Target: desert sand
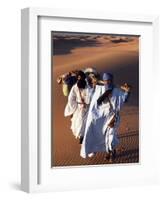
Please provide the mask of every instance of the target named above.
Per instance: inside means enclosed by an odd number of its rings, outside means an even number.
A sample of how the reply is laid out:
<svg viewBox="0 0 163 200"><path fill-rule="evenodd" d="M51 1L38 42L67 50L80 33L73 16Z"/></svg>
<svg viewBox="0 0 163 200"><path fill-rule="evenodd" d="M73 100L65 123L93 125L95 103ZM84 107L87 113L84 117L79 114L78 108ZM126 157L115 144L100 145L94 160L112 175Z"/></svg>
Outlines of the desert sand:
<svg viewBox="0 0 163 200"><path fill-rule="evenodd" d="M132 85L132 91L129 100L121 112L121 124L119 130L120 144L117 153L117 157L113 163L133 163L139 161L139 37L129 36L92 35L54 34L53 39L52 78L52 166L70 166L87 165L108 164L108 162L104 160L104 153L99 153L93 158L84 159L80 157L80 146L70 130L70 118L64 118L64 109L67 102L67 97L63 97L61 85L57 84L56 80L58 76L72 70L79 69L83 69L89 67L95 67L101 74L104 72L111 72L114 76L114 83L118 86L126 82Z"/></svg>

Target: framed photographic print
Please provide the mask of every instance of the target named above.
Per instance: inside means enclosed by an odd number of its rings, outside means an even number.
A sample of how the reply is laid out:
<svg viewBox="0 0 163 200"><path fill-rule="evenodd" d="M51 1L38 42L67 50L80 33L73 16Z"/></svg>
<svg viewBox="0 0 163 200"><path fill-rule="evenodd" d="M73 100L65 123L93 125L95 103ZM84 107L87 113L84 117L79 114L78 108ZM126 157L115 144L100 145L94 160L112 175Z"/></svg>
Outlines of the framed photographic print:
<svg viewBox="0 0 163 200"><path fill-rule="evenodd" d="M39 8L27 8L22 10L22 137L21 161L22 165L22 190L27 192L68 190L75 189L102 188L131 185L154 184L158 182L158 164L157 145L152 139L158 136L156 115L158 111L155 107L156 97L152 93L157 86L158 50L158 16L141 16L99 12L95 13L91 12L70 11Z"/></svg>

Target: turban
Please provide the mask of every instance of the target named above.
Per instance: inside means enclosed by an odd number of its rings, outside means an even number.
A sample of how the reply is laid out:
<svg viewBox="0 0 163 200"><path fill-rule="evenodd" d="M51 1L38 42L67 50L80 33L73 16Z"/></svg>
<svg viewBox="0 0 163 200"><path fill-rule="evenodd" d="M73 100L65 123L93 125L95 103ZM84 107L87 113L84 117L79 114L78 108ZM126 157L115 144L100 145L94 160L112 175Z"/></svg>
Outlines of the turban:
<svg viewBox="0 0 163 200"><path fill-rule="evenodd" d="M103 81L112 80L113 79L113 75L109 73L104 73L103 76Z"/></svg>

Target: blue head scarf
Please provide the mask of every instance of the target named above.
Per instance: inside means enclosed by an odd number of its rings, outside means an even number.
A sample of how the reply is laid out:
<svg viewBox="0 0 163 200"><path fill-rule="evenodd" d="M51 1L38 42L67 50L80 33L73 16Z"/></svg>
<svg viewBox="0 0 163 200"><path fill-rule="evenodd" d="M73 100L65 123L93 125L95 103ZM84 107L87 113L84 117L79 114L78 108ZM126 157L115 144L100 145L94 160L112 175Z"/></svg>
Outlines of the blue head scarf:
<svg viewBox="0 0 163 200"><path fill-rule="evenodd" d="M113 75L110 73L104 73L103 76L103 81L111 80L112 82L113 78ZM109 83L108 85L105 85L105 89L108 90L112 90L113 88L113 83Z"/></svg>
<svg viewBox="0 0 163 200"><path fill-rule="evenodd" d="M110 73L104 73L103 76L103 81L109 80L113 80L113 75Z"/></svg>

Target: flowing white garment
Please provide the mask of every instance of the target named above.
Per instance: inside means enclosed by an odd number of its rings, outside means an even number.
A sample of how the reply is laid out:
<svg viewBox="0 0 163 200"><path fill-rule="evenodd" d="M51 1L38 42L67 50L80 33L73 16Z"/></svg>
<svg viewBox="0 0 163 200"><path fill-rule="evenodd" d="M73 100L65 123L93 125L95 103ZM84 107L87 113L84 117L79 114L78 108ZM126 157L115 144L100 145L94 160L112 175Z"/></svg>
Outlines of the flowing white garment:
<svg viewBox="0 0 163 200"><path fill-rule="evenodd" d="M102 105L98 106L97 103L97 99L106 91L105 86L101 86L97 85L95 91L93 95L88 114L85 131L84 135L84 139L81 147L81 151L80 153L81 157L86 158L90 153L95 152L108 152L108 151L113 149L118 144L117 131L120 121L119 112L122 106L126 99L128 94L120 89L116 88L114 88L112 92L112 96L110 98L110 103L107 101L102 103ZM117 113L116 114L117 119L114 127L113 128L109 128L108 126L109 122L113 115L113 113ZM111 107L110 105L111 102Z"/></svg>
<svg viewBox="0 0 163 200"><path fill-rule="evenodd" d="M87 87L84 89L80 89L80 93L78 88L76 83L72 88L68 97L68 102L65 109L64 116L69 116L73 115L71 119L71 129L75 137L77 138L81 136L84 136L85 128L88 112L90 102L93 90L91 88ZM82 99L83 99L85 104L82 103Z"/></svg>

